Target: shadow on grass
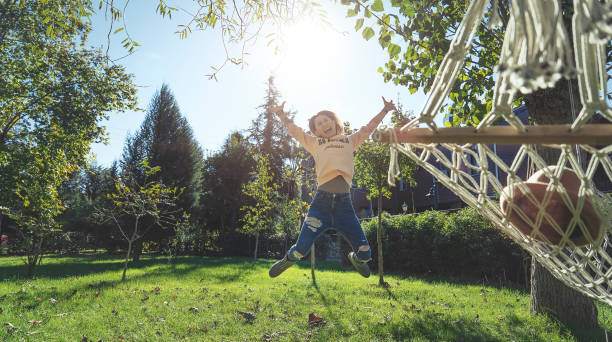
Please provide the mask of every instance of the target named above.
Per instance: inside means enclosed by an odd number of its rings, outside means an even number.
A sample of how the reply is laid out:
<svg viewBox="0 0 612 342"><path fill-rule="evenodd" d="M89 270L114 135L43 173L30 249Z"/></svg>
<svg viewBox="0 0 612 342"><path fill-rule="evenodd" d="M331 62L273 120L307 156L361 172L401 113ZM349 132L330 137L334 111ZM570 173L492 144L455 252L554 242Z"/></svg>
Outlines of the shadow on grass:
<svg viewBox="0 0 612 342"><path fill-rule="evenodd" d="M184 275L199 268L208 270L201 275L207 278L213 277L220 282L231 282L239 280L253 272L256 268L251 259L231 257L224 258L194 257L175 257L169 263L165 257L143 256L138 262L130 261L128 267L128 277L131 270L138 270L157 266L159 268L147 273L147 276L162 275ZM36 267L35 274L36 279L47 278L61 278L75 276L85 276L109 272L117 272L118 276L123 269L124 260L119 256L71 257L63 257L49 256L44 259L43 264ZM9 280L26 280L26 265L0 265L0 281ZM210 270L222 266L231 266L219 272L210 272ZM256 264L267 264L267 261L260 262Z"/></svg>
<svg viewBox="0 0 612 342"><path fill-rule="evenodd" d="M527 321L521 319L512 313L506 316L504 321L499 323L509 332L509 337L501 339L491 334L488 328L476 319L468 317L454 317L434 312L425 312L411 316L411 320L390 323L385 332L389 332L398 340L417 337L432 340L477 341L506 341L510 339L524 341L545 342L549 339L530 331L526 331ZM562 326L561 332L565 335L571 335L579 341L607 341L604 329L584 329ZM390 286L383 287L390 299L401 305L401 301L393 292ZM430 281L430 283L449 283L442 280ZM452 282L453 284L466 285L473 285L458 283Z"/></svg>

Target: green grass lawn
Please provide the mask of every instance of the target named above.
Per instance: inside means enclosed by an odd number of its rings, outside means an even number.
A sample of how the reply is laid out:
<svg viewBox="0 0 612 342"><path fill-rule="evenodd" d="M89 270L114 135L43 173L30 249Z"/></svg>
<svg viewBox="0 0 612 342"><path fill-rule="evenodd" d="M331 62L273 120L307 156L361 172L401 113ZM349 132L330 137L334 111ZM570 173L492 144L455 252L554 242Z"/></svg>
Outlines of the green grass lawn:
<svg viewBox="0 0 612 342"><path fill-rule="evenodd" d="M127 282L121 283L122 258L81 258L47 257L37 271L37 278L30 281L19 276L25 272L22 259L14 257L0 257L0 341L319 341L605 341L604 331L575 331L556 324L544 317L529 315L529 294L522 291L412 277L385 276L390 288L378 288L376 274L366 280L353 270L342 270L337 264L323 263L317 265L317 287L312 284L309 264L305 262L292 267L276 279L269 279L267 272L274 260L261 260L254 264L247 258L229 258L176 257L170 264L166 258L144 256L140 262L130 264ZM599 304L601 325L609 328L612 310ZM309 324L309 313L314 313L324 320L314 324Z"/></svg>

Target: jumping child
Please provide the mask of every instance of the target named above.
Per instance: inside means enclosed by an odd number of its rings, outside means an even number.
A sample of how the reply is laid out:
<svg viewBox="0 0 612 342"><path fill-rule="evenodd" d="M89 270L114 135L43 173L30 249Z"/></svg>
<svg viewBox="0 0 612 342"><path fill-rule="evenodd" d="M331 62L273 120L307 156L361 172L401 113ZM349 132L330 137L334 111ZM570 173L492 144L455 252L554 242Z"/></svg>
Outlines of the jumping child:
<svg viewBox="0 0 612 342"><path fill-rule="evenodd" d="M285 256L271 267L269 271L269 277L275 277L279 275L309 252L314 242L319 235L329 228L334 228L345 236L354 250L349 253L348 258L359 273L366 278L370 276L370 271L367 263L371 260L371 252L369 244L353 208L350 196L350 189L354 171L353 155L358 146L369 137L388 112L396 109L392 101L388 101L383 97L384 108L367 124L351 135L345 136L341 122L335 113L325 110L319 112L309 119L309 129L315 136L308 134L285 116L284 111L284 103L268 110L277 115L286 127L291 136L297 140L314 158L318 185L316 194L311 204L297 241L289 250Z"/></svg>

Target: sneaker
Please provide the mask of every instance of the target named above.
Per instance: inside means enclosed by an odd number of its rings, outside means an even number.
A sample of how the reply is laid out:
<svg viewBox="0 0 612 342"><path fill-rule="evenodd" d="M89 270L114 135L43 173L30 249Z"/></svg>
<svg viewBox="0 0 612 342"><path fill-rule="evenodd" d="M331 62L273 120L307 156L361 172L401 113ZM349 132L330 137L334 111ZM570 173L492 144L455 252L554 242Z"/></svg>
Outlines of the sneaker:
<svg viewBox="0 0 612 342"><path fill-rule="evenodd" d="M368 265L367 262L363 262L358 259L356 254L355 253L351 251L348 256L348 258L359 273L361 275L367 279L370 275L370 270Z"/></svg>
<svg viewBox="0 0 612 342"><path fill-rule="evenodd" d="M270 268L269 273L269 277L273 278L278 276L287 269L296 263L296 261L292 261L287 258L287 256L284 257L284 258L278 261Z"/></svg>

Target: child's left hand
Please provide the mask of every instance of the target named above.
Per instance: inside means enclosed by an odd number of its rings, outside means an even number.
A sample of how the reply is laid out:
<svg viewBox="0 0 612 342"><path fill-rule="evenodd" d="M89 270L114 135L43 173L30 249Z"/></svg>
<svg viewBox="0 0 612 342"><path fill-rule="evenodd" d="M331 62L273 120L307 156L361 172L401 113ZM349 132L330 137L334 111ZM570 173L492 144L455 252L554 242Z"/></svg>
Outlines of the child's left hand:
<svg viewBox="0 0 612 342"><path fill-rule="evenodd" d="M384 103L383 111L386 112L388 112L392 110L397 111L397 109L393 103L393 101L387 101L383 96L382 99Z"/></svg>

